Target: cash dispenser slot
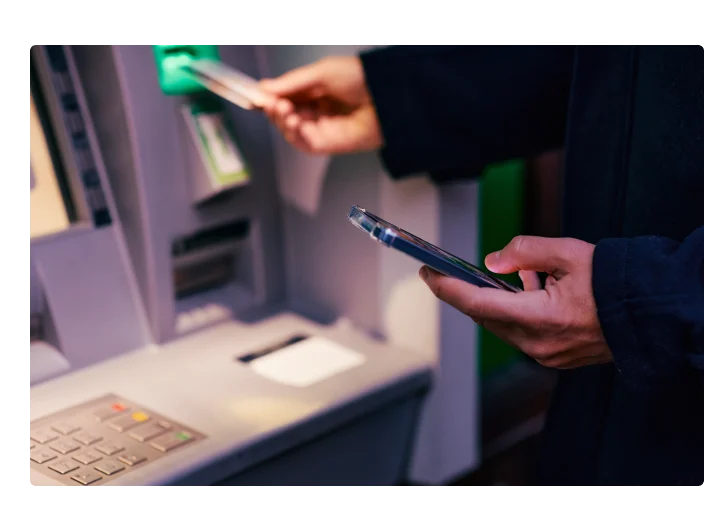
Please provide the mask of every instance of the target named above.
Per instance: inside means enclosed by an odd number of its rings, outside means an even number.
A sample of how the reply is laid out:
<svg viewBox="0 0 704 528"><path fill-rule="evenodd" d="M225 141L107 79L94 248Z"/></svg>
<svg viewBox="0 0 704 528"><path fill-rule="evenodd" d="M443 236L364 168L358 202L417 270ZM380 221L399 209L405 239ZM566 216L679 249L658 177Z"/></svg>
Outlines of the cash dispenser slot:
<svg viewBox="0 0 704 528"><path fill-rule="evenodd" d="M243 242L249 235L250 225L248 220L239 220L206 229L175 239L172 244L173 276L174 293L177 300L220 287L237 280L238 254Z"/></svg>

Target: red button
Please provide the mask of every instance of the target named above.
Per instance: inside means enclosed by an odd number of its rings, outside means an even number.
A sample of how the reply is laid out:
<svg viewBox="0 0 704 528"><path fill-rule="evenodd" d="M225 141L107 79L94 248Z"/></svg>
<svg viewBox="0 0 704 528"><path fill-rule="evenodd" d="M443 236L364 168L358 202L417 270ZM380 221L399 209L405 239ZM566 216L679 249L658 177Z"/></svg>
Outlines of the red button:
<svg viewBox="0 0 704 528"><path fill-rule="evenodd" d="M112 409L118 412L124 411L126 408L123 404L119 403L116 403L112 405Z"/></svg>

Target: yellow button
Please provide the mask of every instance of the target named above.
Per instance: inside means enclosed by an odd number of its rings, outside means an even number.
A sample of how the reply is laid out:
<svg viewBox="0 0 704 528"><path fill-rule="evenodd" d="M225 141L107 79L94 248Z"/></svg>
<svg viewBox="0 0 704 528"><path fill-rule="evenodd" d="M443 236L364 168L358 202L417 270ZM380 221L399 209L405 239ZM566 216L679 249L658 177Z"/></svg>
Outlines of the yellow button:
<svg viewBox="0 0 704 528"><path fill-rule="evenodd" d="M138 422L143 422L149 419L148 415L142 412L134 412L132 416L133 419Z"/></svg>

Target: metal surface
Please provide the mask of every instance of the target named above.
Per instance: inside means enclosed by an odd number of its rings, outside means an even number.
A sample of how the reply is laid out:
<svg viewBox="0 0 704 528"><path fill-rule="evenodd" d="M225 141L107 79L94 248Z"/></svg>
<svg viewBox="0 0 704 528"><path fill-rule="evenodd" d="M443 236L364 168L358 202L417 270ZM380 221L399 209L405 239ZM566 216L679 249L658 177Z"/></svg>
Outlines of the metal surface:
<svg viewBox="0 0 704 528"><path fill-rule="evenodd" d="M100 485L127 472L138 471L153 461L168 456L178 448L195 445L206 436L192 428L184 426L131 401L110 394L50 415L30 423L30 438L39 444L30 443L30 467L64 485ZM147 437L131 434L131 430L141 424L152 426L164 423L162 434Z"/></svg>

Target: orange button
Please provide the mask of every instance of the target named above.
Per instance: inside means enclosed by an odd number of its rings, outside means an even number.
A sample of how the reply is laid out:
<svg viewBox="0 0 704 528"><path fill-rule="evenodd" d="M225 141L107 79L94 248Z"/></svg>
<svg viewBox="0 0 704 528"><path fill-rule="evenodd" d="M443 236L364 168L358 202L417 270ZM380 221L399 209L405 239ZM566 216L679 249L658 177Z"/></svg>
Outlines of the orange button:
<svg viewBox="0 0 704 528"><path fill-rule="evenodd" d="M116 403L112 405L112 409L118 412L124 411L126 408L123 404L119 403Z"/></svg>

